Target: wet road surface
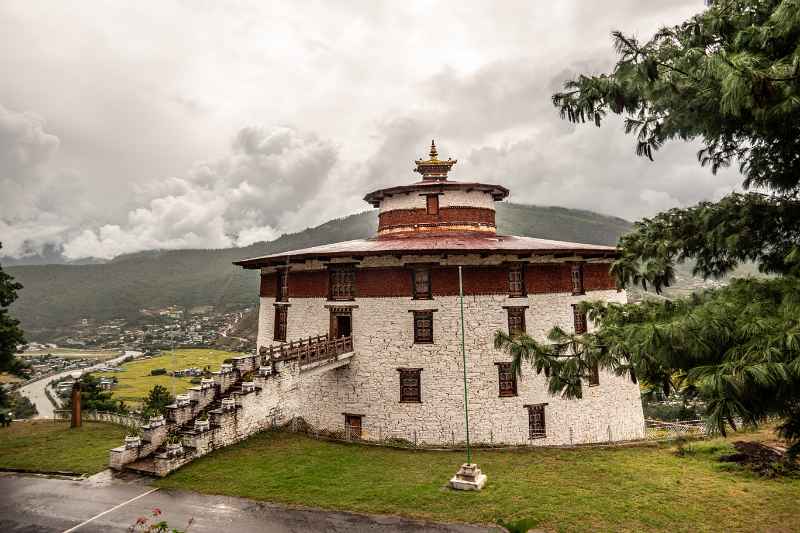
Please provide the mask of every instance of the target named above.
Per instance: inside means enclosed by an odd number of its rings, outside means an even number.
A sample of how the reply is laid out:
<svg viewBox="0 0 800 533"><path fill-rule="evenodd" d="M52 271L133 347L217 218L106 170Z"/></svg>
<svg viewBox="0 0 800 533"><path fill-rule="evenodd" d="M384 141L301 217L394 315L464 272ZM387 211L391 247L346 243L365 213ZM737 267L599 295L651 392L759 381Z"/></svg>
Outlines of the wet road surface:
<svg viewBox="0 0 800 533"><path fill-rule="evenodd" d="M239 498L202 495L189 492L160 490L149 486L146 479L132 477L121 479L113 477L106 471L82 481L6 474L0 477L0 532L108 532L125 531L141 516L149 516L152 508L160 508L172 528L184 529L189 519L194 518L190 533L233 532L239 533L260 532L264 533L313 532L411 532L474 533L499 530L466 525L419 522L391 516L365 515L309 509L296 509Z"/></svg>

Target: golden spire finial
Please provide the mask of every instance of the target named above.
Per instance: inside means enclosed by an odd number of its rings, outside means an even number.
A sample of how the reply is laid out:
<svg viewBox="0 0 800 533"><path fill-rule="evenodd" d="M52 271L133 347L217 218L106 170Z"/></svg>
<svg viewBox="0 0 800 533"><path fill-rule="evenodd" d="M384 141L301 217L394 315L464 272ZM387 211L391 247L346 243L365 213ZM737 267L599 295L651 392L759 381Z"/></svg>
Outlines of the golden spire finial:
<svg viewBox="0 0 800 533"><path fill-rule="evenodd" d="M457 161L449 157L445 162L438 159L438 152L434 140L432 140L428 160L415 160L417 166L415 172L422 174L424 181L436 180L435 181L447 180L447 174Z"/></svg>

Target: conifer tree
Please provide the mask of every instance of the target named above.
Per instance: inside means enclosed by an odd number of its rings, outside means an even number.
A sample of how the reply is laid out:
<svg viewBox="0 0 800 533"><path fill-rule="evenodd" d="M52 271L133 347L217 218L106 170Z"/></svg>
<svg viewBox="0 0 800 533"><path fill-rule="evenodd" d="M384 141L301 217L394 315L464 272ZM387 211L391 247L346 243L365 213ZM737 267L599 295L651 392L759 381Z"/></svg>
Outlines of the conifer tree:
<svg viewBox="0 0 800 533"><path fill-rule="evenodd" d="M712 170L738 163L745 193L732 193L718 202L703 202L691 208L676 208L638 222L619 242L620 257L610 268L621 286L639 285L659 292L674 280L674 264L693 259L695 275L722 277L744 261L753 261L770 278L733 280L728 286L674 301L650 299L640 304L581 303L596 327L591 333L576 336L554 327L547 342L497 333L494 345L511 353L518 372L522 361L531 361L537 371L547 373L551 392L577 399L594 365L662 389L667 394L675 390L705 399L709 426L723 432L739 423L758 424L773 416L781 418L780 433L793 444L791 452L800 453L800 133L800 0L732 0L712 2L706 10L678 26L663 28L645 43L619 32L612 33L618 60L611 73L577 77L552 99L566 121L602 125L609 112L623 117L626 132L636 137L636 154L654 160L661 145L676 139L701 141L698 162Z"/></svg>
<svg viewBox="0 0 800 533"><path fill-rule="evenodd" d="M9 370L16 371L21 369L20 365L15 363L15 356L17 347L25 342L23 332L19 326L19 322L10 315L8 307L17 299L17 291L22 289L22 285L14 281L13 277L4 272L0 265L0 371Z"/></svg>

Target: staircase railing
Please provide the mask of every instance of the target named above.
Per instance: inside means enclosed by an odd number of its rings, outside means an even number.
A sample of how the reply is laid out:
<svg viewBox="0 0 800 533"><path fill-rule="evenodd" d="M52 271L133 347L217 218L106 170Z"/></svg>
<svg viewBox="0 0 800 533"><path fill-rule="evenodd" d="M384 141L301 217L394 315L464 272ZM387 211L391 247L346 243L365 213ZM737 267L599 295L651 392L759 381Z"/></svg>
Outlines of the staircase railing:
<svg viewBox="0 0 800 533"><path fill-rule="evenodd" d="M259 352L262 358L262 365L271 362L285 361L298 359L301 366L336 358L339 355L353 351L353 340L352 336L337 337L332 339L327 334L289 342L284 344L262 347Z"/></svg>

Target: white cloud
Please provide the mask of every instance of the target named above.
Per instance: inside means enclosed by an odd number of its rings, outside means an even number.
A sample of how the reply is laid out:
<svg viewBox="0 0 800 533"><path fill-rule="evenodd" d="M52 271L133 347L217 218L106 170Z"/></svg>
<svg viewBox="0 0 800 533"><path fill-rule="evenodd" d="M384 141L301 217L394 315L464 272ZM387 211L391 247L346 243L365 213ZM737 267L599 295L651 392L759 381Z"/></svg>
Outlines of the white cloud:
<svg viewBox="0 0 800 533"><path fill-rule="evenodd" d="M336 161L336 151L332 146L312 135L304 135L290 128L280 127L270 129L249 127L243 129L236 135L230 155L213 162L195 164L186 178L173 178L145 185L137 190L140 196L151 196L146 205L130 211L124 224L106 224L96 230L86 229L64 243L64 257L75 259L87 257L112 258L121 254L153 249L212 248L249 245L260 240L274 239L279 234L275 227L285 214L301 207L314 196L316 189L327 179Z"/></svg>
<svg viewBox="0 0 800 533"><path fill-rule="evenodd" d="M245 245L368 208L361 198L372 189L416 180L412 160L425 154L427 143L435 136L442 154L460 159L452 177L499 182L512 189L511 201L585 208L630 218L653 214L656 210L718 197L741 181L733 169L714 176L696 164L693 144L668 145L653 164L632 154L634 143L613 120L600 129L564 123L550 103L550 95L577 72L604 72L615 60L609 33L617 28L645 37L664 24L678 23L704 6L697 0L644 3L633 0L593 3L411 1L403 3L240 2L235 8L164 0L157 15L134 4L48 4L13 0L0 3L0 68L6 74L0 92L0 172L0 254L23 256L62 246L67 257L106 257L146 249Z"/></svg>

